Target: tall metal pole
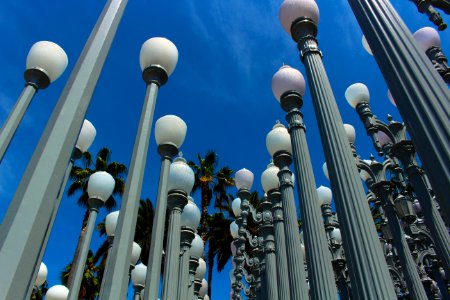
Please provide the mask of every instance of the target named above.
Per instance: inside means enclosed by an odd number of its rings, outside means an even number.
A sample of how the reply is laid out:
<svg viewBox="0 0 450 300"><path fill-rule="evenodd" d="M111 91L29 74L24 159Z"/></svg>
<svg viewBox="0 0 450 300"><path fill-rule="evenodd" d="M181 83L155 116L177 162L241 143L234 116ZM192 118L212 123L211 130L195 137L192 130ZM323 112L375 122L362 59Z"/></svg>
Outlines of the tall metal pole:
<svg viewBox="0 0 450 300"><path fill-rule="evenodd" d="M303 104L302 96L295 92L287 92L281 96L280 102L283 110L287 112L286 119L289 125L289 131L292 143L293 157L296 177L298 196L303 225L303 232L306 246L308 250L308 255L306 258L311 298L316 299L337 299L338 292L334 280L334 274L331 262L331 255L328 248L327 240L322 218L311 161L306 139L306 128L303 121L303 116L300 110Z"/></svg>
<svg viewBox="0 0 450 300"><path fill-rule="evenodd" d="M245 245L246 237L241 233L241 229L243 226L242 215L236 217L236 222L238 229L239 237L235 238L233 243L236 247L236 254L234 258L234 261L236 265L234 272L235 281L232 286L233 290L233 300L237 300L241 299L241 292L243 284L242 283L244 263L245 261L244 255L245 249ZM242 202L242 198L240 196L241 200Z"/></svg>
<svg viewBox="0 0 450 300"><path fill-rule="evenodd" d="M80 253L77 259L72 267L74 271L74 280L69 292L68 300L78 300L78 297L82 281L84 277L84 272L88 255L93 232L95 227L96 218L98 213L99 208L105 203L102 200L94 198L89 198L89 216L87 222L86 231L85 236L80 249Z"/></svg>
<svg viewBox="0 0 450 300"><path fill-rule="evenodd" d="M273 230L274 228L275 245L276 253L275 257L276 261L278 296L279 299L283 299L290 300L290 284L288 279L286 279L286 270L288 270L288 266L287 253L285 231L283 212L281 196L280 191L277 189L268 191L268 199L272 204ZM266 259L266 272L268 275L267 263L268 263Z"/></svg>
<svg viewBox="0 0 450 300"><path fill-rule="evenodd" d="M38 264L39 254L44 243L46 231L51 230L50 226L52 211L55 206L61 182L75 144L100 73L126 6L128 0L109 0L95 26L55 108L37 147L12 200L0 227L0 264L4 271L0 276L0 299L24 299L28 288L33 286L34 278L34 270Z"/></svg>
<svg viewBox="0 0 450 300"><path fill-rule="evenodd" d="M195 236L195 232L192 228L188 227L181 227L181 233L180 246L181 250L179 256L179 261L178 288L177 295L178 295L176 299L183 300L189 300L187 295L189 278L189 264L190 258L189 254L191 246L192 241Z"/></svg>
<svg viewBox="0 0 450 300"><path fill-rule="evenodd" d="M289 169L289 166L292 162L292 157L289 153L282 151L278 151L273 157L275 165L280 169L278 175L280 183L280 190L282 202L285 230L287 260L288 264L287 268L289 276L291 300L304 299L308 299L309 295L306 280L306 273L304 267L304 257L301 248L301 243L294 197L294 186L292 178L292 173Z"/></svg>
<svg viewBox="0 0 450 300"><path fill-rule="evenodd" d="M156 203L156 211L153 222L151 244L150 248L148 264L145 287L144 296L145 300L158 300L159 285L160 281L163 244L165 220L166 220L167 200L168 178L170 166L173 157L177 154L178 150L175 146L167 144L169 145L162 145L158 147L158 151L161 156L161 167L159 180L158 193Z"/></svg>
<svg viewBox="0 0 450 300"><path fill-rule="evenodd" d="M180 252L181 218L181 214L184 207L188 202L187 195L182 191L174 190L169 192L168 199L168 206L170 214L169 217L169 227L167 241L165 262L164 271L164 277L162 295L162 300L168 300L177 299L178 280L179 268L179 263L178 263Z"/></svg>
<svg viewBox="0 0 450 300"><path fill-rule="evenodd" d="M438 199L447 199L450 182L450 113L450 91L425 54L416 43L409 30L388 0L371 1L361 0L349 0L350 5L369 44L375 58L394 98L400 113L406 125ZM445 211L450 211L450 201L441 201L445 207Z"/></svg>
<svg viewBox="0 0 450 300"><path fill-rule="evenodd" d="M345 252L350 272L353 296L358 299L392 299L396 297L393 285L391 281L387 265L379 245L378 238L364 191L344 129L342 121L322 60L322 56L315 38L317 31L317 26L312 20L305 18L300 18L292 24L291 31L293 38L297 42L306 71L320 132L336 206L342 232Z"/></svg>
<svg viewBox="0 0 450 300"><path fill-rule="evenodd" d="M160 86L164 84L168 79L166 71L158 66L151 66L144 70L143 76L147 84L147 89L139 126L135 141L131 163L126 181L122 202L115 234L115 240L110 253L111 256L110 265L106 266L107 270L106 279L100 293L99 299L107 300L116 298L125 299L127 294L129 281L129 267L132 247L133 243L140 198L146 162L153 118L157 95Z"/></svg>
<svg viewBox="0 0 450 300"><path fill-rule="evenodd" d="M194 288L195 276L197 268L199 264L199 259L195 257L191 256L189 260L189 277L188 292L186 298L188 300L192 300L192 298L194 295Z"/></svg>

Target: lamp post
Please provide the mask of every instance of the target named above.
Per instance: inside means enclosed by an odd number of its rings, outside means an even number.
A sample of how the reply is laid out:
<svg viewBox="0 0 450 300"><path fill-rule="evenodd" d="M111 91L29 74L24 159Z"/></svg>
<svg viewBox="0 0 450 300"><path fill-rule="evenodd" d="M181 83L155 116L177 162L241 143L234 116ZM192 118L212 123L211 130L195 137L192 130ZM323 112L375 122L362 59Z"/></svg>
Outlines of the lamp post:
<svg viewBox="0 0 450 300"><path fill-rule="evenodd" d="M199 265L199 261L204 251L204 243L201 237L195 232L195 236L191 243L189 263L189 279L187 284L184 288L184 293L181 294L181 300L192 300L194 293L194 283L197 269Z"/></svg>
<svg viewBox="0 0 450 300"><path fill-rule="evenodd" d="M341 220L340 224L343 236L343 242L351 278L353 294L356 298L373 299L378 298L391 299L395 297L394 287L389 277L387 265L383 256L368 205L365 200L365 195L352 153L345 134L341 118L322 60L322 54L319 49L316 37L319 18L319 10L314 0L285 0L281 6L279 13L280 20L286 32L288 32L297 43L301 54L301 59L305 67L321 136L322 144L324 150L338 214Z"/></svg>
<svg viewBox="0 0 450 300"><path fill-rule="evenodd" d="M179 149L183 143L186 135L187 126L183 120L176 116L172 115L167 115L157 120L155 127L155 136L158 147L158 151L161 157L161 165L156 206L156 211L153 223L151 244L150 248L146 281L144 297L149 300L158 300L158 295L160 279L160 273L163 247L164 229L166 219L168 182L169 170L173 157L177 154Z"/></svg>
<svg viewBox="0 0 450 300"><path fill-rule="evenodd" d="M310 156L306 139L306 131L301 111L305 89L305 82L301 73L297 70L284 65L273 77L272 82L272 90L276 99L280 102L282 109L287 113L286 118L289 125L289 132L292 143L292 150L296 176L298 196L303 224L303 231L306 245L308 249L308 255L306 258L311 297L315 299L337 299L337 291L336 286L333 281L333 271L330 254L328 250L326 235L323 224L320 208L317 204L318 200L317 198L316 187Z"/></svg>
<svg viewBox="0 0 450 300"><path fill-rule="evenodd" d="M448 0L436 0L438 1L430 0L409 0L412 1L417 7L419 12L427 15L432 23L437 26L439 30L444 30L448 27L447 26L444 22L439 12L437 12L434 6L435 3L439 3L440 2L447 3L443 5L447 5L447 11L448 9L448 4L449 6Z"/></svg>
<svg viewBox="0 0 450 300"><path fill-rule="evenodd" d="M240 294L242 287L241 281L243 276L242 274L243 270L242 271L244 260L244 255L245 245L242 241L239 234L239 228L242 221L242 216L236 216L236 221L230 222L230 232L233 239L233 244L236 250L233 256L233 261L235 265L234 272L234 282L232 282L232 293L233 291L232 299L237 300L242 299Z"/></svg>
<svg viewBox="0 0 450 300"><path fill-rule="evenodd" d="M198 300L204 300L205 297L208 290L208 284L206 280L204 279L203 278L201 285L201 287L199 291ZM208 297L209 299L209 296Z"/></svg>
<svg viewBox="0 0 450 300"><path fill-rule="evenodd" d="M300 299L308 297L308 288L306 282L306 275L303 264L304 260L300 247L300 236L298 226L293 189L294 185L291 171L289 169L292 159L291 155L292 151L290 135L284 125L277 123L274 127L268 134L266 138L266 145L270 155L272 156L275 164L279 169L278 175L279 181L279 189L281 194L284 224L286 243L287 267L289 275L290 291L291 299Z"/></svg>
<svg viewBox="0 0 450 300"><path fill-rule="evenodd" d="M10 298L21 299L26 298L29 293L27 289L33 282L36 268L39 264L40 249L42 248L47 230L51 230L50 225L51 213L57 198L61 182L75 144L100 73L126 6L128 0L109 0L106 5L94 28L49 120L18 187L6 213L0 228L0 264L5 271L0 276L0 299L6 299Z"/></svg>
<svg viewBox="0 0 450 300"><path fill-rule="evenodd" d="M151 38L142 45L140 55L140 64L144 81L147 85L145 98L140 120L139 126L135 140L131 162L122 199L121 210L117 226L115 237L115 242L111 251L111 265L107 267L108 271L104 286L100 293L99 299L106 300L116 298L125 299L128 288L127 272L129 268L129 259L131 252L131 244L134 238L134 234L145 168L153 118L157 95L159 88L167 82L168 78L174 70L178 59L178 51L175 45L170 41L164 38ZM149 269L153 269L153 265L149 265Z"/></svg>
<svg viewBox="0 0 450 300"><path fill-rule="evenodd" d="M188 202L187 195L191 192L194 185L195 177L193 171L184 158L180 156L174 160L170 167L168 182L168 199L169 221L169 226L167 240L165 261L164 270L164 277L162 295L162 300L169 300L177 298L179 266L180 244L180 231L181 215L184 207Z"/></svg>
<svg viewBox="0 0 450 300"><path fill-rule="evenodd" d="M188 294L187 294L189 283L189 267L190 255L199 258L203 252L203 242L199 236L195 234L195 229L199 226L200 218L200 211L193 201L192 197L188 196L188 202L184 208L181 217L181 233L180 246L181 250L179 260L179 266L177 299L184 300L188 300Z"/></svg>
<svg viewBox="0 0 450 300"><path fill-rule="evenodd" d="M8 147L28 107L36 92L40 89L45 89L50 83L59 78L67 66L68 62L67 56L63 49L55 43L47 41L41 41L34 44L29 51L26 62L26 70L24 74L25 82L25 87L3 126L0 130L0 162L1 162Z"/></svg>
<svg viewBox="0 0 450 300"><path fill-rule="evenodd" d="M78 257L72 266L72 271L74 280L70 287L69 300L78 300L78 296L83 276L92 236L98 211L102 207L104 203L112 194L115 184L114 178L106 172L101 171L93 174L89 177L87 192L89 196L88 204L89 206L89 216L87 222L86 230L84 239L80 248L80 252Z"/></svg>
<svg viewBox="0 0 450 300"><path fill-rule="evenodd" d="M202 285L202 280L203 280L206 273L206 264L205 262L201 257L198 261L198 266L196 270L194 285L194 294L192 300L198 300L199 292L200 289Z"/></svg>
<svg viewBox="0 0 450 300"><path fill-rule="evenodd" d="M414 40L409 30L388 0L373 1L349 0L350 5L370 46L376 60L393 96L423 164L428 171L428 176L437 197L443 199L447 196L450 183L450 130L448 121L450 117L450 91L433 67L429 60Z"/></svg>
<svg viewBox="0 0 450 300"><path fill-rule="evenodd" d="M55 285L48 289L45 299L48 300L64 300L68 299L69 291L70 290L66 287L62 285Z"/></svg>
<svg viewBox="0 0 450 300"><path fill-rule="evenodd" d="M144 264L140 263L140 264L136 265L134 269L131 272L131 279L134 290L134 295L133 299L136 300L140 300L141 298L141 294L145 286L147 268Z"/></svg>

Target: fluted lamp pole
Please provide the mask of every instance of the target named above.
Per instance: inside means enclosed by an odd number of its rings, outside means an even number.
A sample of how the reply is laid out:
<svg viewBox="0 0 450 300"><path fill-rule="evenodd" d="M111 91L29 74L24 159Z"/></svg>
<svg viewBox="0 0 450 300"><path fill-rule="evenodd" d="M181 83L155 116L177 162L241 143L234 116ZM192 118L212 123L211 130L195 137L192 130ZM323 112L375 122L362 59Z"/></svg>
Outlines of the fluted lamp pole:
<svg viewBox="0 0 450 300"><path fill-rule="evenodd" d="M308 289L306 279L306 274L303 263L304 257L300 248L301 243L296 209L294 195L294 185L292 173L289 168L292 161L292 152L291 139L288 131L285 126L277 122L271 131L266 135L266 144L269 154L273 157L274 163L279 169L278 175L280 187L279 187L281 196L283 213L286 243L287 265L291 299L302 299L308 297Z"/></svg>
<svg viewBox="0 0 450 300"><path fill-rule="evenodd" d="M237 300L242 299L240 294L242 287L241 288L242 283L241 281L243 276L242 271L244 259L243 251L245 250L245 243L243 246L240 239L239 232L239 227L238 223L241 223L241 216L235 218L237 220L230 223L230 233L233 239L234 251L233 257L234 267L234 281L232 281L232 293L233 291L232 298L233 300ZM232 250L233 253L233 247Z"/></svg>
<svg viewBox="0 0 450 300"><path fill-rule="evenodd" d="M130 166L127 177L121 207L120 214L115 235L115 241L110 253L111 257L110 264L107 268L106 279L100 293L99 299L103 300L107 300L115 298L125 299L128 289L128 279L129 261L131 253L131 246L133 242L145 168L156 100L159 88L167 82L168 78L174 70L178 59L178 51L175 45L170 41L164 38L156 37L148 40L142 45L140 55L140 63L143 78L147 86L145 98L138 129L134 145ZM149 270L153 267L149 265Z"/></svg>
<svg viewBox="0 0 450 300"><path fill-rule="evenodd" d="M285 65L272 77L272 90L275 97L280 103L283 110L287 113L286 118L289 125L289 132L292 143L293 159L295 170L298 196L302 217L304 238L308 253L306 260L308 268L308 275L311 297L315 299L337 299L337 291L336 286L333 282L334 275L331 263L331 258L327 243L326 235L323 224L320 208L317 204L318 200L317 197L315 180L306 138L306 129L301 111L305 89L305 81L301 73L297 70Z"/></svg>
<svg viewBox="0 0 450 300"><path fill-rule="evenodd" d="M195 229L199 226L201 214L199 209L194 202L192 197L188 196L188 202L184 208L181 217L181 231L179 265L177 300L188 300L189 272L189 262L192 255L198 258L203 254L203 242L199 241L195 233Z"/></svg>
<svg viewBox="0 0 450 300"><path fill-rule="evenodd" d="M180 249L180 239L181 233L180 229L181 223L181 216L183 209L188 202L187 194L189 195L194 185L195 177L193 171L182 156L176 158L170 166L168 181L168 199L169 221L164 269L164 277L162 295L161 299L166 300L177 299Z"/></svg>
<svg viewBox="0 0 450 300"><path fill-rule="evenodd" d="M319 10L317 4L314 0L285 0L280 7L279 17L285 31L297 42L303 64L306 71L327 164L335 200L336 208L341 221L340 223L343 237L343 243L350 273L354 297L363 299L392 299L396 297L393 284L390 278L388 268L379 244L378 238L360 178L354 160L351 149L346 137L341 117L322 60L322 54L318 47L316 38L319 19Z"/></svg>
<svg viewBox="0 0 450 300"><path fill-rule="evenodd" d="M182 295L182 299L188 300L192 300L194 293L194 286L195 278L200 259L203 254L204 250L204 243L201 237L195 232L195 236L191 244L191 247L189 253L190 256L189 261L189 277L187 291L185 286L184 294L187 296Z"/></svg>
<svg viewBox="0 0 450 300"><path fill-rule="evenodd" d="M168 181L169 171L172 159L178 152L186 137L187 127L186 123L180 118L174 115L166 115L157 120L155 127L155 136L158 147L158 151L161 157L161 164L155 215L153 222L151 244L150 248L146 281L144 297L149 300L158 300L159 285L161 272L160 273L162 256L164 235L166 218L167 203Z"/></svg>
<svg viewBox="0 0 450 300"><path fill-rule="evenodd" d="M134 295L133 300L140 300L141 298L141 294L144 288L145 284L145 280L147 271L147 267L143 264L141 263L137 265L136 265L134 269L131 272L131 279L134 290Z"/></svg>
<svg viewBox="0 0 450 300"><path fill-rule="evenodd" d="M34 44L29 51L26 61L26 70L24 74L25 83L25 87L11 112L0 130L0 162L1 162L14 135L31 101L38 90L47 88L51 83L61 76L68 64L68 59L64 50L58 44L48 41L41 41Z"/></svg>
<svg viewBox="0 0 450 300"><path fill-rule="evenodd" d="M100 171L91 175L88 182L87 191L89 198L88 202L89 208L89 216L87 222L86 230L84 239L80 248L80 252L78 258L72 266L71 272L74 279L72 284L70 287L69 300L78 300L78 296L83 278L84 271L92 237L99 208L101 208L105 202L112 194L115 184L114 178L106 172Z"/></svg>

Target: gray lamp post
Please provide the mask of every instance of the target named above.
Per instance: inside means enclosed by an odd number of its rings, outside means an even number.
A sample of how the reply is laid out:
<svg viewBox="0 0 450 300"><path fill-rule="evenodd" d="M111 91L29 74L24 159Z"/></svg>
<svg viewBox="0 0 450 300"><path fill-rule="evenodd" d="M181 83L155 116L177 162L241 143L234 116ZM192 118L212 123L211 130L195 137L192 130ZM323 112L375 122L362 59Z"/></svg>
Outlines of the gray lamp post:
<svg viewBox="0 0 450 300"><path fill-rule="evenodd" d="M279 16L285 31L289 33L298 44L302 61L305 66L322 141L335 200L336 208L341 221L340 223L343 236L343 242L351 278L353 295L357 298L372 299L378 298L391 299L396 297L393 285L389 277L388 268L379 245L378 239L362 185L344 130L341 117L322 61L322 56L315 38L319 19L319 10L314 0L285 0L281 6Z"/></svg>
<svg viewBox="0 0 450 300"><path fill-rule="evenodd" d="M0 276L0 299L25 299L31 293L26 287L31 287L34 280L36 268L39 264L39 259L47 231L51 231L50 222L65 171L75 144L100 73L128 0L109 0L106 5L82 52L53 112L41 138L36 148L2 222L0 229L0 264L4 270Z"/></svg>
<svg viewBox="0 0 450 300"><path fill-rule="evenodd" d="M278 176L279 180L284 222L286 244L287 264L287 268L289 276L290 290L291 299L299 299L308 297L308 288L306 282L306 275L303 264L304 260L300 247L300 237L297 219L293 189L294 185L291 171L288 169L292 161L292 152L290 135L284 125L277 123L274 127L268 134L266 138L266 145L270 155L273 157L275 165L279 168Z"/></svg>
<svg viewBox="0 0 450 300"><path fill-rule="evenodd" d="M134 269L131 272L131 279L134 290L134 295L133 299L136 300L140 300L141 298L141 294L145 286L147 268L144 264L140 263L140 264L136 265Z"/></svg>
<svg viewBox="0 0 450 300"><path fill-rule="evenodd" d="M450 91L412 36L408 29L388 0L373 1L349 0L350 5L358 21L384 77L396 102L397 106L415 145L425 168L428 172L428 176L437 198L443 199L447 198L450 182L450 126L448 121L450 117Z"/></svg>
<svg viewBox="0 0 450 300"><path fill-rule="evenodd" d="M64 71L68 63L68 59L66 54L62 48L53 42L45 41L41 41L34 44L31 48L28 54L26 64L26 70L24 74L25 82L25 87L10 114L0 130L0 162L1 162L8 147L28 107L36 92L40 89L45 89L52 82L58 78Z"/></svg>
<svg viewBox="0 0 450 300"><path fill-rule="evenodd" d="M68 297L69 293L69 289L66 287L62 285L56 285L54 286L53 286L47 290L45 297L46 300L66 300Z"/></svg>
<svg viewBox="0 0 450 300"><path fill-rule="evenodd" d="M189 252L190 256L189 261L189 278L187 284L183 289L180 299L185 300L192 300L194 293L194 284L196 272L199 265L199 261L204 251L204 243L201 237L196 233L195 236L191 243L191 247Z"/></svg>
<svg viewBox="0 0 450 300"><path fill-rule="evenodd" d="M241 299L240 293L242 288L241 285L242 285L241 281L243 276L242 274L243 270L242 271L244 261L245 239L243 243L240 237L239 232L239 228L242 221L242 216L237 216L236 221L230 222L230 232L233 239L233 244L235 248L235 252L233 255L233 261L235 266L234 269L234 282L232 282L233 300L237 300Z"/></svg>
<svg viewBox="0 0 450 300"><path fill-rule="evenodd" d="M280 102L282 109L287 112L286 119L289 124L289 132L291 139L297 186L298 196L302 218L305 243L308 249L308 255L306 258L308 269L309 284L312 298L317 299L337 299L337 291L336 286L333 281L333 270L321 213L317 198L316 187L310 156L306 139L306 130L303 120L303 116L300 110L303 105L303 97L305 90L305 82L301 73L297 70L284 65L273 77L272 82L272 89L275 97Z"/></svg>
<svg viewBox="0 0 450 300"><path fill-rule="evenodd" d="M432 23L437 26L439 30L444 30L448 27L447 26L444 22L439 12L437 12L433 5L436 3L443 2L443 3L447 2L447 3L443 5L449 5L448 0L436 0L438 1L430 0L409 0L412 1L417 7L419 12L427 15Z"/></svg>
<svg viewBox="0 0 450 300"><path fill-rule="evenodd" d="M206 273L206 264L205 262L201 257L198 261L198 266L196 270L194 284L194 288L193 295L189 295L192 296L192 300L198 300L199 292L200 289L202 285L202 280L203 280Z"/></svg>
<svg viewBox="0 0 450 300"><path fill-rule="evenodd" d="M189 265L190 257L193 256L199 258L202 254L204 249L203 242L199 236L195 234L195 229L199 226L200 218L200 211L193 201L192 197L188 196L188 202L184 208L181 217L181 233L180 246L181 250L179 260L179 266L177 299L184 300L188 300L189 274Z"/></svg>
<svg viewBox="0 0 450 300"><path fill-rule="evenodd" d="M89 196L88 205L89 203L89 214L84 239L80 248L80 252L78 257L72 266L71 272L74 279L70 287L69 300L78 300L78 296L82 281L88 253L97 215L99 208L103 206L104 202L110 197L113 191L115 184L114 178L106 172L101 171L93 174L89 177L87 192Z"/></svg>
<svg viewBox="0 0 450 300"><path fill-rule="evenodd" d="M168 231L164 271L164 277L162 295L162 300L166 300L177 299L179 265L180 247L180 231L181 215L184 207L188 202L187 196L191 191L194 185L195 177L192 170L184 158L178 156L171 165L170 168L168 180L168 191L169 227Z"/></svg>
<svg viewBox="0 0 450 300"><path fill-rule="evenodd" d="M152 300L158 300L158 296L160 279L160 273L163 247L164 229L166 219L168 182L169 170L172 159L177 153L179 148L183 143L186 135L187 127L184 121L178 117L173 115L168 115L158 119L155 125L155 136L158 147L158 151L161 157L161 165L157 198L156 201L156 211L153 223L151 244L150 248L146 281L145 290L145 299Z"/></svg>
<svg viewBox="0 0 450 300"><path fill-rule="evenodd" d="M143 78L147 86L145 98L140 120L139 126L135 140L131 162L126 181L119 218L115 235L115 242L110 254L111 256L110 264L107 268L106 279L100 293L99 299L107 300L115 298L125 299L128 288L128 277L129 261L136 223L143 180L147 157L148 148L157 94L160 87L167 82L168 78L174 70L178 59L178 51L175 45L170 41L164 38L151 38L145 42L142 46L140 54L140 63L143 74ZM149 269L153 268L153 265L149 265Z"/></svg>

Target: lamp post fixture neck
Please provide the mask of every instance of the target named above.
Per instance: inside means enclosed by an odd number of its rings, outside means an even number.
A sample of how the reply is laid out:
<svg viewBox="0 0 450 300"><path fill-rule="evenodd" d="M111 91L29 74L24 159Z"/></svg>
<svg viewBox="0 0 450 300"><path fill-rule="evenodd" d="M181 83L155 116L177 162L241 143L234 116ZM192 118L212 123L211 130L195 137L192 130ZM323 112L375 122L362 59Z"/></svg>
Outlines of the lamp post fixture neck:
<svg viewBox="0 0 450 300"><path fill-rule="evenodd" d="M162 144L158 146L157 150L160 156L161 156L161 160L167 160L172 161L173 157L177 155L178 153L178 148L176 145L172 144Z"/></svg>
<svg viewBox="0 0 450 300"><path fill-rule="evenodd" d="M450 69L447 58L440 47L432 47L425 52L438 72L447 84L449 84L450 82Z"/></svg>
<svg viewBox="0 0 450 300"><path fill-rule="evenodd" d="M144 81L147 85L149 85L153 83L157 85L160 87L164 85L168 80L168 75L166 71L162 66L158 65L151 65L143 70L142 77Z"/></svg>
<svg viewBox="0 0 450 300"><path fill-rule="evenodd" d="M300 55L302 62L308 53L314 53L319 54L322 58L322 52L320 51L316 37L318 32L317 26L311 18L301 17L294 21L291 26L291 35L293 39L297 44Z"/></svg>
<svg viewBox="0 0 450 300"><path fill-rule="evenodd" d="M24 73L24 78L26 82L25 86L26 85L29 85L34 87L36 90L43 89L47 88L50 84L50 79L44 70L39 68L30 68L32 69L27 69Z"/></svg>

